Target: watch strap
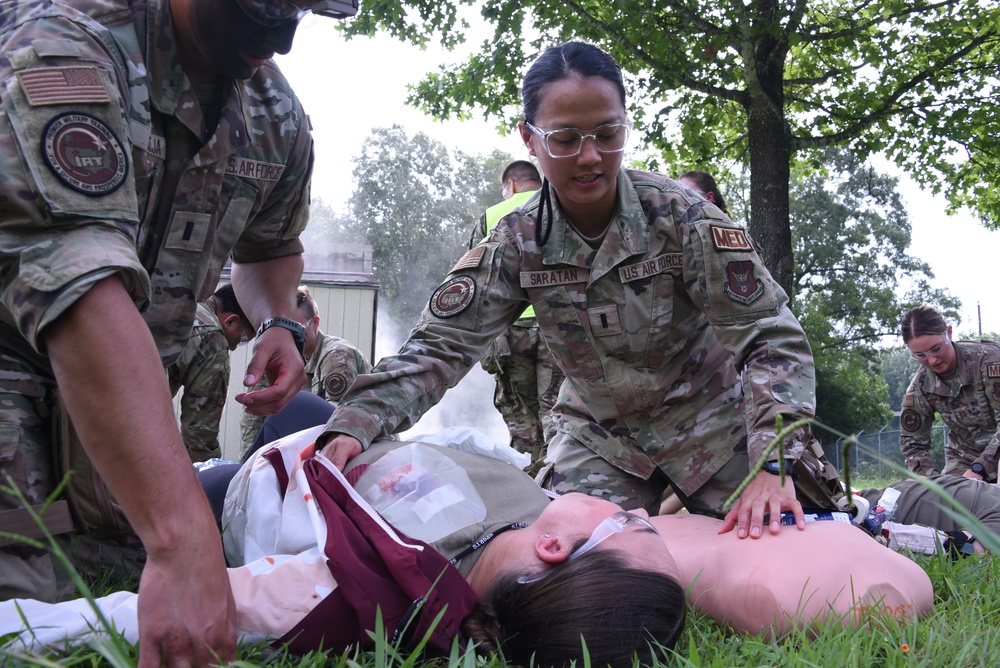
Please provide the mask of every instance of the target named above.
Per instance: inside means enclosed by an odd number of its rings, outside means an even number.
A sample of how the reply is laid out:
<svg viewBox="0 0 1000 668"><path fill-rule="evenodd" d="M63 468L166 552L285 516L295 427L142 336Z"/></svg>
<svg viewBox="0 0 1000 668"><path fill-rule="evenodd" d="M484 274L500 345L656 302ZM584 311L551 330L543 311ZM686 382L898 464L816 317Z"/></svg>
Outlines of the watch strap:
<svg viewBox="0 0 1000 668"><path fill-rule="evenodd" d="M288 318L278 316L265 319L255 333L258 338L268 329L272 327L280 327L286 329L292 333L294 341L300 355L304 355L305 331L305 327L300 323L294 320Z"/></svg>

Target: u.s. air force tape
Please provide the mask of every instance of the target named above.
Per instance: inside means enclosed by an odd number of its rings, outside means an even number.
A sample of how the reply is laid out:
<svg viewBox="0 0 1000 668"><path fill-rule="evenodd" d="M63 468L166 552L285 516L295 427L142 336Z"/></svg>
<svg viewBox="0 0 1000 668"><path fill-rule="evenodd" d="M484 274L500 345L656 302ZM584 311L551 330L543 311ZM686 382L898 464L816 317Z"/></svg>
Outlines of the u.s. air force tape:
<svg viewBox="0 0 1000 668"><path fill-rule="evenodd" d="M474 279L467 275L458 275L450 278L441 285L432 295L429 302L429 309L436 316L443 319L459 315L469 307L475 298L476 286Z"/></svg>
<svg viewBox="0 0 1000 668"><path fill-rule="evenodd" d="M92 197L107 195L122 185L128 174L128 159L121 143L112 130L101 120L91 115L79 113L64 113L53 118L46 126L41 139L41 153L46 165L64 183L72 189Z"/></svg>

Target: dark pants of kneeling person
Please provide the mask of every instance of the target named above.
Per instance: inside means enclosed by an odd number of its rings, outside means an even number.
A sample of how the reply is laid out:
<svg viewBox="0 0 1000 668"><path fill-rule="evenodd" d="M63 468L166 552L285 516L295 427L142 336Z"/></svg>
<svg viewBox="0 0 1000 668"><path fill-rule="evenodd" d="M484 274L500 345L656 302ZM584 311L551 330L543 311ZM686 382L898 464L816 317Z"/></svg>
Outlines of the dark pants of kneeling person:
<svg viewBox="0 0 1000 668"><path fill-rule="evenodd" d="M243 459L244 464L253 453L270 442L297 432L326 423L333 412L334 406L323 398L306 391L300 391L281 412L275 415L266 417L254 443ZM216 519L220 523L225 498L230 482L243 463L234 462L213 467L197 473L199 480L203 487Z"/></svg>

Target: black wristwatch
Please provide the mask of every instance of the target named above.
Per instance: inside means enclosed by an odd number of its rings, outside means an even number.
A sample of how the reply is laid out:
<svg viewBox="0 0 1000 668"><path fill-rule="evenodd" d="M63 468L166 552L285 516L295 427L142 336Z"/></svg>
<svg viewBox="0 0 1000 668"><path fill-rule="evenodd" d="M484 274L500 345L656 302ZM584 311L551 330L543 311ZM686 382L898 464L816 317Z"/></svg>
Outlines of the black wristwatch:
<svg viewBox="0 0 1000 668"><path fill-rule="evenodd" d="M782 472L782 466L778 460L774 460L763 463L762 471L763 470L774 475L780 475ZM784 474L790 477L793 481L797 479L797 474L794 473L794 460L787 458L783 460L784 464Z"/></svg>
<svg viewBox="0 0 1000 668"><path fill-rule="evenodd" d="M985 467L979 462L976 462L971 465L970 470L975 473L981 476L986 481L987 476Z"/></svg>
<svg viewBox="0 0 1000 668"><path fill-rule="evenodd" d="M263 321L256 333L258 338L268 329L272 327L280 327L289 330L292 334L300 356L304 356L305 332L305 327L300 323L294 320L282 317L272 317Z"/></svg>

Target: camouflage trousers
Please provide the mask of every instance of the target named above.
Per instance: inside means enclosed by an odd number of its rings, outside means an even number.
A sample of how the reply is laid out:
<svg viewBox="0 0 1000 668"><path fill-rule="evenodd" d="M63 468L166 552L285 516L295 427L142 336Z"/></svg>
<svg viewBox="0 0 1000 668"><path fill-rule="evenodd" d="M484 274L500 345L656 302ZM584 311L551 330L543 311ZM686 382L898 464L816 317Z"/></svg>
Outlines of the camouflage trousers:
<svg viewBox="0 0 1000 668"><path fill-rule="evenodd" d="M32 507L44 503L58 485L60 465L55 456L59 434L71 432L71 427L63 421L54 396L54 385L40 376L26 372L16 360L0 355L0 485L17 489ZM145 557L141 543L130 529L115 537L106 539L93 536L72 536L68 533L75 525L65 501L59 501L51 507L50 514L45 516L46 530L53 533L78 570L90 573L111 571L117 574L139 576ZM0 599L29 598L52 602L72 594L74 588L62 566L47 549L32 546L14 538L0 541ZM0 492L0 530L16 536L28 536L45 543L40 530L30 522L23 521L23 505L8 488Z"/></svg>
<svg viewBox="0 0 1000 668"><path fill-rule="evenodd" d="M536 480L542 488L558 493L579 492L605 499L621 506L627 510L643 508L652 516L658 514L665 490L672 482L659 468L647 479L630 474L614 466L584 444L568 434L560 432L549 444L546 466L536 475ZM692 494L685 494L674 484L673 489L685 508L691 513L723 518L731 506L727 507L726 502L738 488L750 471L749 460L745 450L735 452L733 457ZM832 478L818 480L811 477L800 462L795 467L801 481L796 483L797 496L804 506L834 508L840 485L832 466L827 466L825 473ZM815 462L810 462L810 468L814 469Z"/></svg>
<svg viewBox="0 0 1000 668"><path fill-rule="evenodd" d="M550 415L565 376L552 357L534 319L517 320L493 345L493 356L484 357L484 367L493 374L496 380L494 403L503 417L511 436L511 446L520 452L530 454L533 463L527 470L533 476L542 465L546 451L546 444L555 434L555 419Z"/></svg>

